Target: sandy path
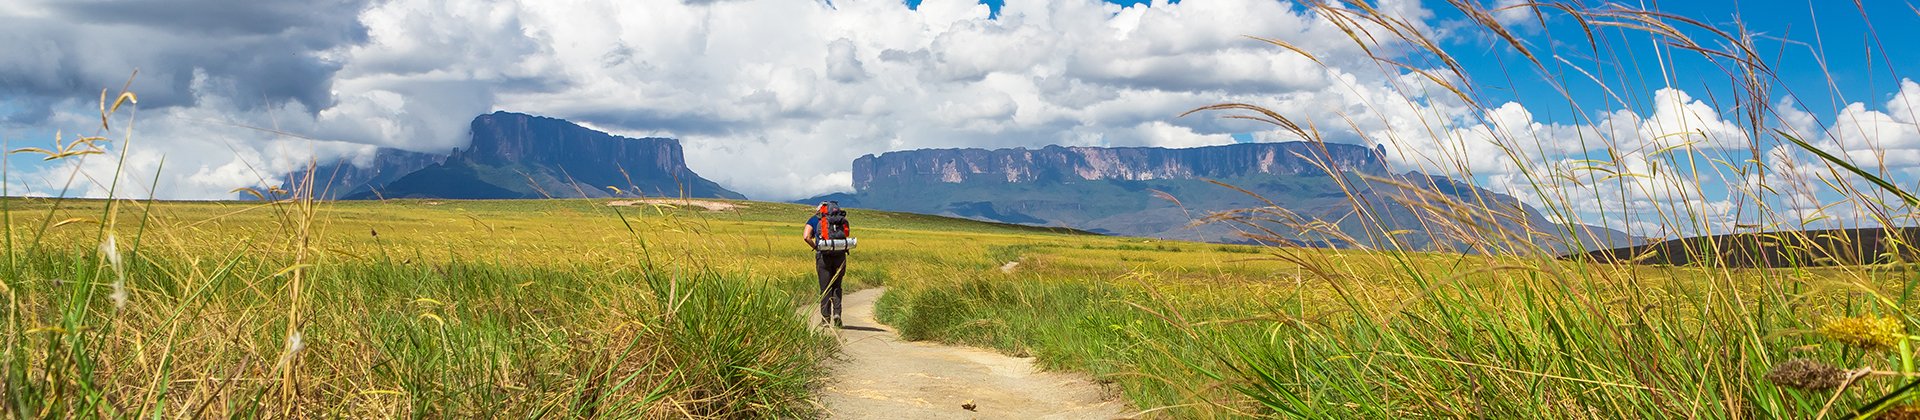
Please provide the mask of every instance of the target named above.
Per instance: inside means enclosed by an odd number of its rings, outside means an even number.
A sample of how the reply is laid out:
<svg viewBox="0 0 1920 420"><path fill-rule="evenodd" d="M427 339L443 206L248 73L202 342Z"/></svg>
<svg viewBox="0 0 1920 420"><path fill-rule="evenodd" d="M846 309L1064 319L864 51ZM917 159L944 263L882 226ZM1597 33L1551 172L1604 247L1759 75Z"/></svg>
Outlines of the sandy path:
<svg viewBox="0 0 1920 420"><path fill-rule="evenodd" d="M620 200L606 202L608 206L619 207L629 207L647 205L690 206L700 207L710 211L728 211L745 206L745 204L712 200L686 199L657 199L650 199Z"/></svg>
<svg viewBox="0 0 1920 420"><path fill-rule="evenodd" d="M874 320L874 303L885 289L870 289L845 296L843 319L847 327L838 331L843 352L821 394L829 418L866 419L1102 419L1125 418L1129 412L1122 402L1106 400L1100 386L1079 375L1036 371L1030 358L1017 358L981 349L904 341L889 328ZM802 308L811 323L818 324L817 306ZM974 403L976 411L964 410L962 404Z"/></svg>

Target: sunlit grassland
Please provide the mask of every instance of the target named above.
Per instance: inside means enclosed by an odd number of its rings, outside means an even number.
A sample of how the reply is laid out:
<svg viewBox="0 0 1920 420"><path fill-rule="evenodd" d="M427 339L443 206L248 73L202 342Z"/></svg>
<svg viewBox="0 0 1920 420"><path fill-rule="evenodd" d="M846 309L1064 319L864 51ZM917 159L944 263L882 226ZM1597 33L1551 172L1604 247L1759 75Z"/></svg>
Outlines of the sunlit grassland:
<svg viewBox="0 0 1920 420"><path fill-rule="evenodd" d="M667 206L613 207L602 201L581 201L321 203L305 214L290 204L118 201L82 200L8 199L6 408L19 417L82 415L398 416L543 415L630 417L793 417L814 413L811 390L834 343L795 317L795 302L812 300L811 254L796 238L806 207L754 202L724 213ZM933 231L952 222L922 216L874 214L863 220L863 235L875 238L851 272L856 285L876 284L892 276L952 269L941 256L918 251L934 245L1017 240L1026 229L963 223L959 230Z"/></svg>
<svg viewBox="0 0 1920 420"><path fill-rule="evenodd" d="M1561 263L1550 271L1509 258L1440 254L1266 248L1096 236L855 209L862 246L851 258L850 287L891 286L881 316L911 338L977 345L1033 357L1045 368L1090 372L1140 408L1178 417L1260 414L1237 387L1249 386L1232 354L1295 354L1283 373L1301 376L1302 389L1275 389L1333 403L1320 415L1363 416L1456 409L1463 415L1536 413L1615 412L1623 408L1516 397L1507 386L1577 390L1600 396L1653 392L1630 387L1636 364L1651 363L1655 372L1685 372L1692 361L1728 356L1699 342L1761 340L1784 353L1860 358L1837 346L1789 350L1820 341L1805 336L1819 319L1875 305L1863 292L1900 296L1899 268L1735 271ZM311 282L296 369L294 409L332 415L534 414L788 416L814 412L808 397L832 342L806 329L792 309L812 300L811 255L796 238L806 206L750 202L719 212L692 206L609 207L605 200L485 201L404 201L322 203L315 217ZM116 238L128 251L129 300L120 310L106 297L110 266L98 258L97 224L69 221L98 217L103 201L65 201L9 199L15 245L8 285L14 304L9 360L25 360L11 370L9 405L23 412L195 412L268 414L290 408L275 374L285 349L286 241L279 209L255 203L125 202ZM1643 323L1651 325L1605 355L1557 355L1552 331ZM1729 323L1757 319L1711 302L1751 299L1751 311L1792 312L1796 325L1771 325L1761 337L1715 335ZM1369 400L1357 387L1388 377L1406 388L1391 400ZM1592 304L1605 318L1526 310L1568 303ZM1481 352L1521 352L1540 366L1475 361ZM1698 378L1702 386L1757 385L1755 377ZM1360 343L1417 347L1357 352L1341 350ZM1463 337L1433 322L1475 323ZM1415 280L1403 264L1423 273L1452 273L1450 278ZM1695 392L1674 383L1664 393Z"/></svg>
<svg viewBox="0 0 1920 420"><path fill-rule="evenodd" d="M1741 349L1762 348L1779 361L1787 357L1877 358L1822 339L1813 330L1828 318L1887 308L1873 296L1901 300L1908 268L1728 271L1681 267L1606 266L1572 262L1552 263L1554 272L1504 258L1433 254L1394 257L1385 253L1295 249L1256 254L1224 253L1202 244L1167 244L1160 249L1027 248L1021 271L926 278L894 289L881 301L882 317L909 337L998 348L1010 353L1036 356L1043 366L1089 372L1113 382L1134 405L1176 418L1283 414L1251 396L1274 397L1273 406L1295 409L1304 417L1394 417L1419 414L1479 417L1702 416L1748 411L1797 416L1819 409L1826 397L1774 387L1760 379L1772 366L1760 358L1741 360ZM1273 259L1275 253L1327 261L1323 274ZM1445 273L1450 277L1415 279L1403 263L1420 273ZM1841 400L1855 405L1878 395L1859 395ZM1897 384L1861 384L1884 392Z"/></svg>
<svg viewBox="0 0 1920 420"><path fill-rule="evenodd" d="M819 408L809 398L834 347L831 339L804 325L793 309L813 300L812 256L797 237L808 206L736 201L733 209L714 211L691 205L610 206L608 200L335 202L316 204L308 215L285 203L113 201L32 199L6 199L10 243L7 254L7 409L16 416L107 415L175 415L456 416L486 414L634 417L786 417L811 415ZM1089 278L1118 277L1150 265L1189 276L1256 283L1270 264L1231 262L1255 248L1114 238L917 215L855 211L863 244L851 260L850 288L962 278L1007 278L1006 262L1022 261L1012 272L1076 273ZM300 231L310 236L298 258ZM125 300L113 296L124 277Z"/></svg>
<svg viewBox="0 0 1920 420"><path fill-rule="evenodd" d="M819 413L810 396L835 341L805 324L795 310L813 301L812 255L797 238L805 206L743 202L716 212L693 204L612 206L606 200L205 203L5 199L5 408L11 417L435 417L808 417ZM849 287L889 286L878 315L909 338L985 346L1035 358L1044 367L1090 373L1150 416L1342 418L1816 418L1920 413L1913 341L1915 268L1907 262L1856 267L1762 269L1612 265L1558 259L1534 240L1568 235L1503 224L1497 199L1416 194L1402 198L1425 226L1478 255L1414 252L1391 242L1370 251L1214 245L1097 236L856 209ZM1881 225L1910 224L1920 202L1870 171L1842 162L1780 127L1771 67L1744 28L1736 34L1684 17L1606 5L1544 4L1536 9L1579 22L1586 34L1550 43L1621 61L1644 61L1612 43L1654 44L1721 65L1732 85L1743 143L1711 147L1751 153L1702 157L1704 133L1637 133L1592 140L1595 151L1569 167L1538 167L1534 134L1491 129L1486 141L1521 169L1543 213L1562 217L1592 210L1590 190L1639 188L1662 231L1695 232L1730 228L1700 197L1742 194L1758 212L1731 228L1789 230L1814 222L1793 209L1771 207L1796 184L1825 186L1820 205L1864 208ZM1356 2L1307 2L1313 13L1338 27L1396 76L1398 93L1491 115L1478 84L1419 26ZM1475 2L1452 2L1486 38L1529 59L1512 74L1612 76L1611 63L1568 69L1548 63ZM1346 121L1306 121L1252 104L1223 104L1202 110L1273 124L1278 132L1312 142ZM1258 231L1274 224L1309 230L1334 222L1298 220L1277 205L1204 217L1277 244L1290 242ZM1490 157L1464 140L1443 147L1424 172L1444 175ZM1337 223L1377 239L1392 238L1371 202L1351 197L1354 215ZM1733 174L1759 185L1710 195L1697 184L1660 184L1708 172ZM1769 167L1762 150L1806 150L1826 160L1784 170ZM1577 114L1643 105L1638 81L1603 87L1619 102ZM1453 129L1490 121L1419 120L1441 144L1460 139ZM1617 151L1661 143L1640 157L1659 165L1627 163ZM1284 51L1319 59L1286 41L1261 39ZM85 158L68 144L48 158Z"/></svg>
<svg viewBox="0 0 1920 420"><path fill-rule="evenodd" d="M676 232L701 229L696 220L675 220L668 211L627 220L596 203L489 204L321 204L313 216L296 215L283 204L119 202L119 212L104 212L105 201L8 199L11 240L7 255L7 408L13 416L237 416L406 417L421 416L790 417L815 412L809 393L824 356L835 350L831 340L803 326L792 313L796 276L769 276L692 253ZM296 258L295 219L312 220L307 256ZM124 277L125 299L114 295ZM636 246L652 240L659 249Z"/></svg>
<svg viewBox="0 0 1920 420"><path fill-rule="evenodd" d="M895 287L880 309L909 336L981 344L1037 355L1045 365L1085 370L1115 380L1138 407L1174 417L1413 418L1913 418L1920 413L1920 369L1916 369L1913 297L1917 277L1903 238L1890 238L1872 266L1746 270L1718 262L1755 249L1685 249L1704 264L1682 268L1603 265L1558 259L1541 238L1581 244L1570 229L1496 223L1515 219L1498 197L1417 192L1399 198L1428 231L1484 257L1416 253L1396 240L1378 206L1356 196L1342 230L1315 232L1380 240L1369 254L1275 247L1261 253L1282 263L1265 275L1238 282L1226 269L1199 276L1210 264L1157 266L1150 260L1124 275L1058 272L1039 270L1002 279L960 276ZM1850 210L1856 227L1911 227L1919 202L1889 155L1881 143L1899 133L1865 133L1847 116L1793 125L1799 102L1860 95L1847 90L1793 92L1785 81L1809 76L1776 73L1791 49L1825 55L1825 47L1720 17L1680 15L1615 3L1544 2L1489 8L1478 2L1447 2L1466 23L1440 31L1364 2L1306 2L1301 6L1338 29L1393 79L1382 87L1397 94L1328 115L1300 110L1298 104L1222 103L1191 113L1268 123L1278 135L1307 141L1379 144L1413 158L1422 173L1465 177L1496 164L1521 180L1505 194L1527 197L1542 213L1560 217L1605 214L1588 221L1670 236L1762 231L1806 240L1804 227L1835 224ZM1699 85L1717 115L1668 117L1624 131L1600 129L1563 136L1500 120L1496 108L1518 89L1552 89L1581 126L1605 126L1602 115L1620 110L1643 112L1664 99L1654 90ZM1303 220L1278 204L1205 216L1208 220L1245 227L1250 238L1289 244L1269 226L1311 231L1334 221ZM1865 2L1842 24L1865 28L1871 56L1885 56L1875 24L1903 24L1911 15L1869 13ZM1495 73L1470 74L1451 48L1464 32L1473 58L1486 57L1482 44L1509 58ZM1276 39L1249 33L1279 53L1326 64L1314 49L1324 40ZM1377 131L1362 122L1410 114L1410 126ZM1708 134L1695 119L1726 120L1732 132ZM1828 249L1806 249L1817 261L1854 245L1843 239ZM1715 176L1727 185L1718 192L1699 181ZM1911 112L1912 103L1888 103L1889 112ZM1891 65L1874 75L1903 79ZM1736 212L1710 202L1728 196ZM1866 145L1841 138L1863 133ZM1794 208L1808 200L1821 209Z"/></svg>

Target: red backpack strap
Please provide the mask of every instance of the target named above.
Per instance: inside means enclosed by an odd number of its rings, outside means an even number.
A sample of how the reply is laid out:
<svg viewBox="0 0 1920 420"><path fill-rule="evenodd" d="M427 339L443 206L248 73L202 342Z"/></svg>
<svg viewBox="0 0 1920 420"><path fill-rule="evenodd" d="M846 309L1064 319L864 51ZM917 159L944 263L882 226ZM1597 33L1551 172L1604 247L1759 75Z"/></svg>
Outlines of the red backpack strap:
<svg viewBox="0 0 1920 420"><path fill-rule="evenodd" d="M821 202L816 209L816 215L813 220L816 220L815 235L820 239L826 239L827 237L825 232L827 208L827 203Z"/></svg>

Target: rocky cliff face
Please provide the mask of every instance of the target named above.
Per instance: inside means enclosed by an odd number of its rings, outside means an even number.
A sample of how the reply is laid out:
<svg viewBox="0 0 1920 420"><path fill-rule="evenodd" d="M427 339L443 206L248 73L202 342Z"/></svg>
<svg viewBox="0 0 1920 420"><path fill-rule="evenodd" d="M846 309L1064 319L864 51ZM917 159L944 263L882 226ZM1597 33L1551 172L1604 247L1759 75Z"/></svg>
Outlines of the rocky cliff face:
<svg viewBox="0 0 1920 420"><path fill-rule="evenodd" d="M452 150L449 154L418 153L381 148L371 160L334 162L317 168L315 177L333 182L320 182L314 197L325 199L431 198L494 199L635 196L681 196L711 198L744 198L687 169L679 141L666 138L627 138L596 131L559 119L507 112L498 112L477 117L471 123L472 142L466 147ZM298 179L303 173L288 174L288 179Z"/></svg>
<svg viewBox="0 0 1920 420"><path fill-rule="evenodd" d="M685 165L682 148L677 140L665 138L629 138L616 136L586 128L564 120L502 111L476 117L471 124L472 142L468 148L455 150L450 158L488 165L524 164L563 167L572 170L623 170L635 177L686 175L690 172Z"/></svg>
<svg viewBox="0 0 1920 420"><path fill-rule="evenodd" d="M1547 250L1574 249L1573 241L1586 242L1588 249L1631 242L1637 239L1616 231L1595 228L1571 239L1552 234L1562 230L1519 200L1449 179L1415 173L1389 174L1381 152L1364 146L1296 142L1240 144L1186 149L1059 147L991 150L963 149L901 151L861 157L853 163L855 193L830 195L801 201L807 203L830 199L856 207L956 216L1012 223L1067 227L1110 234L1221 242L1278 241L1310 246L1379 248L1402 245L1425 250L1477 251L1465 245L1486 232L1519 232ZM1199 223L1213 213L1278 205L1286 211L1255 213L1257 229L1231 223ZM1469 206L1438 210L1428 201L1439 197ZM1246 233L1265 231L1278 238L1247 238ZM1207 180L1223 182L1236 188L1221 187ZM1383 233L1396 232L1390 241Z"/></svg>
<svg viewBox="0 0 1920 420"><path fill-rule="evenodd" d="M416 152L382 147L376 151L370 159L342 159L333 163L312 168L313 182L313 198L329 200L366 192L370 186L382 186L415 171L444 162L448 155ZM302 170L287 175L280 187L283 191L299 193L308 171Z"/></svg>
<svg viewBox="0 0 1920 420"><path fill-rule="evenodd" d="M854 187L863 191L880 183L918 184L931 183L960 183L972 181L1021 182L1090 180L1119 180L1128 181L1232 178L1251 175L1325 175L1327 167L1342 172L1381 173L1385 169L1381 154L1372 149L1356 145L1292 142L1288 143L1254 143L1184 149L1068 147L1050 146L1035 150L1021 148L992 150L972 149L943 149L902 151L862 156L853 163Z"/></svg>

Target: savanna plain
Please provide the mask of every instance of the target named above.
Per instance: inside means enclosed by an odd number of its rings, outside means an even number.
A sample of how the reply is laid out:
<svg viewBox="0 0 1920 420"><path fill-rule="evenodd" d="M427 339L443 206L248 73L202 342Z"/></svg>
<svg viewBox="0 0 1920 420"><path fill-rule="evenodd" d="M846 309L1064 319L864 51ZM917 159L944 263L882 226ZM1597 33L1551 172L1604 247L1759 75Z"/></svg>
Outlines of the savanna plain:
<svg viewBox="0 0 1920 420"><path fill-rule="evenodd" d="M6 201L6 405L11 416L378 416L806 417L821 413L813 398L836 342L794 313L815 298L809 251L796 238L806 206L760 202L599 200L315 202L177 202L11 199ZM1035 359L1043 368L1087 372L1150 417L1306 416L1311 417L1801 417L1864 406L1904 385L1908 337L1900 332L1912 271L1908 266L1757 270L1608 265L1555 259L1259 247L1159 241L855 209L863 246L852 255L849 289L888 285L879 317L909 338L985 347ZM1814 391L1790 388L1767 378L1790 360L1867 369Z"/></svg>
<svg viewBox="0 0 1920 420"><path fill-rule="evenodd" d="M823 414L815 396L836 353L836 340L795 313L816 299L811 254L798 237L806 206L747 201L592 200L320 202L259 190L261 201L219 202L11 198L0 200L0 292L4 292L4 412L12 418L350 417L808 418ZM848 289L886 286L877 316L907 338L981 347L1035 359L1042 368L1088 373L1147 418L1920 418L1913 344L1915 267L1894 251L1870 264L1747 269L1712 263L1677 267L1564 259L1535 240L1574 234L1506 229L1488 203L1406 196L1456 252L1415 252L1397 245L1372 203L1354 199L1354 223L1369 224L1373 250L1206 244L1091 235L1069 231L856 209L850 211L861 245L850 257ZM1615 48L1650 37L1667 52L1720 64L1730 85L1746 136L1752 159L1693 159L1694 140L1650 152L1648 174L1622 162L1582 161L1573 173L1525 173L1550 215L1592 206L1547 183L1726 172L1744 179L1764 173L1758 151L1787 146L1825 158L1823 183L1888 226L1909 224L1919 200L1896 185L1802 140L1820 134L1776 130L1772 67L1754 35L1656 11L1550 3L1533 8L1573 19L1582 33L1552 43L1617 62L1658 61ZM1310 3L1369 55L1380 38L1403 41L1393 55L1372 58L1414 90L1486 112L1480 85L1422 29L1361 2ZM1513 73L1608 79L1564 70L1472 2L1451 2L1498 47L1523 56ZM1709 193L1647 183L1667 232L1711 231L1708 213L1689 205ZM1278 205L1195 218L1243 227L1250 237L1274 237L1274 226L1338 233L1327 221L1299 220ZM1267 123L1301 141L1326 142L1318 125L1252 104L1223 104L1198 110ZM1810 223L1785 210L1764 208L1751 230L1794 231ZM1490 143L1515 162L1527 163L1531 136L1492 132ZM80 159L98 150L56 140L48 159ZM1433 165L1464 168L1474 151L1461 147ZM1637 138L1597 138L1592 149L1612 154ZM101 95L102 130L123 101ZM1312 53L1282 40L1252 39L1314 60ZM1435 138L1449 138L1448 121L1424 121ZM1650 92L1636 78L1606 92ZM1684 131L1647 137L1688 139Z"/></svg>

